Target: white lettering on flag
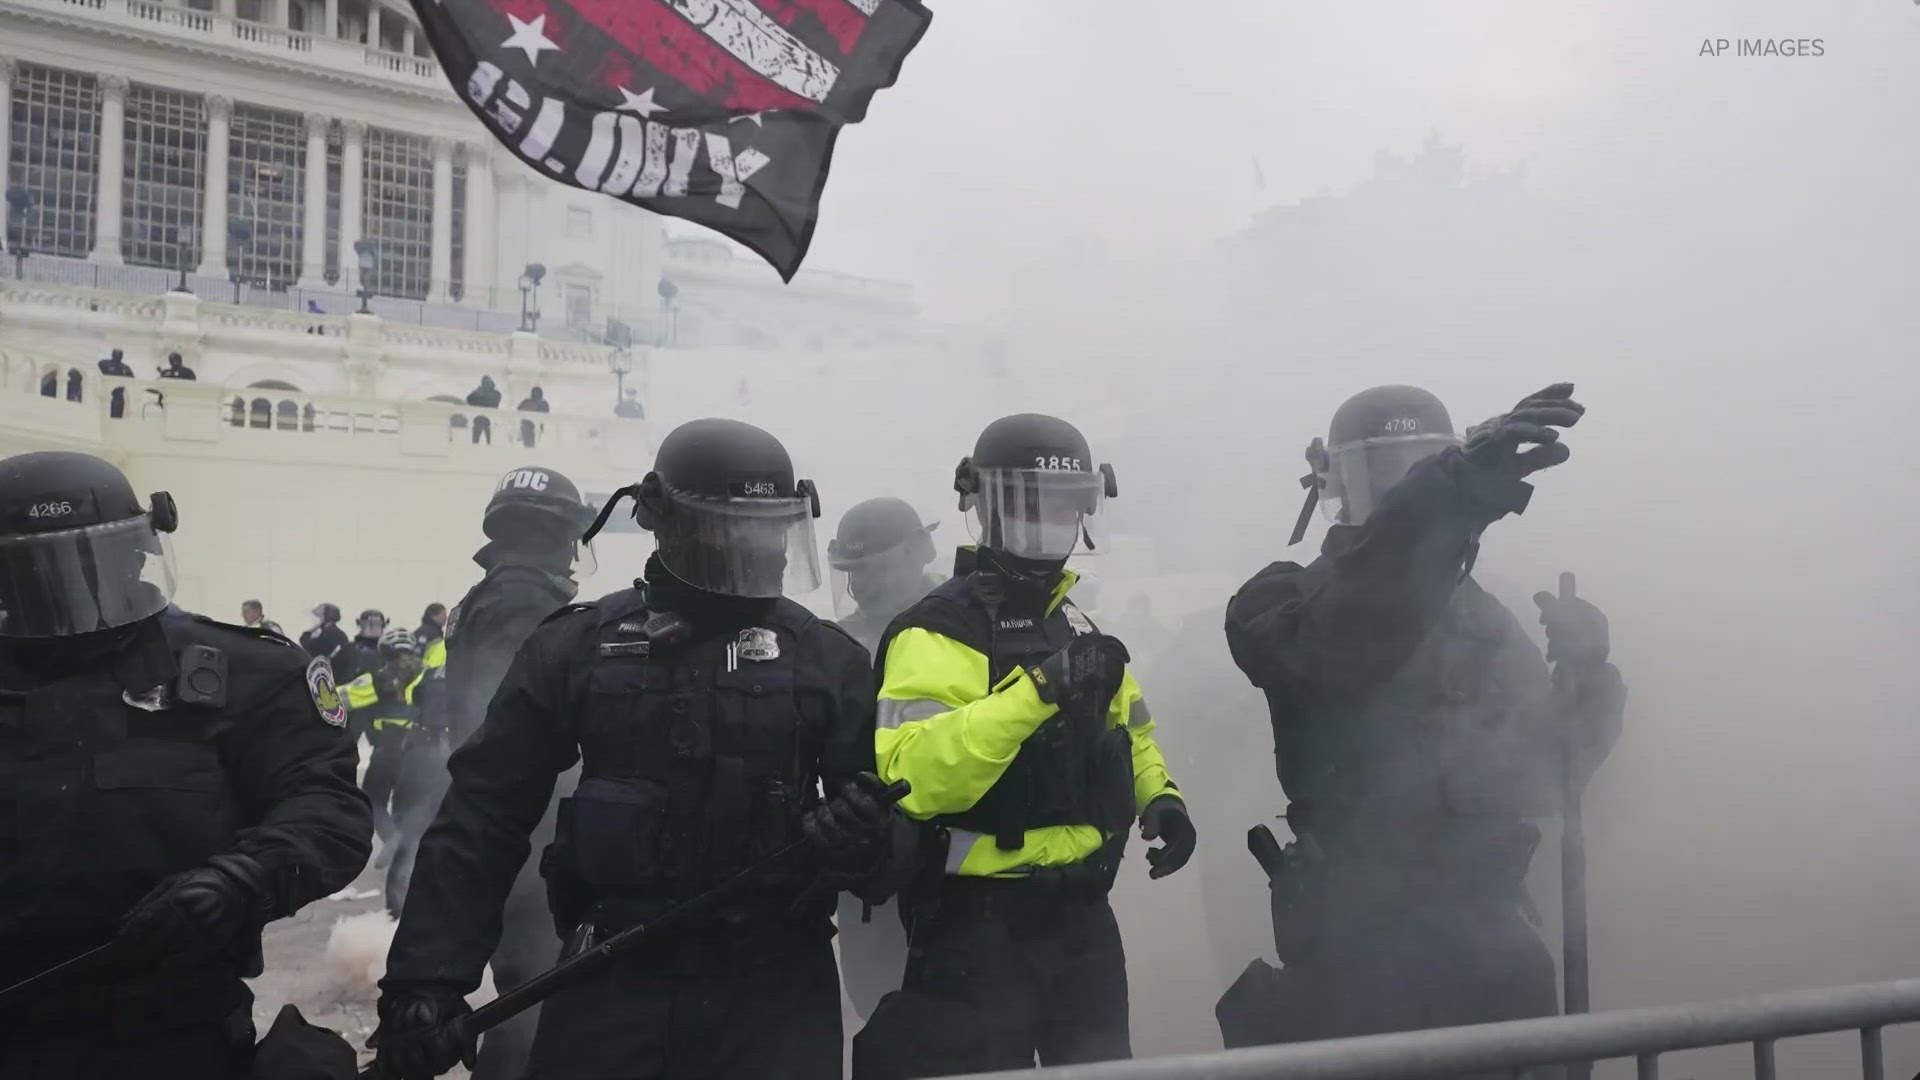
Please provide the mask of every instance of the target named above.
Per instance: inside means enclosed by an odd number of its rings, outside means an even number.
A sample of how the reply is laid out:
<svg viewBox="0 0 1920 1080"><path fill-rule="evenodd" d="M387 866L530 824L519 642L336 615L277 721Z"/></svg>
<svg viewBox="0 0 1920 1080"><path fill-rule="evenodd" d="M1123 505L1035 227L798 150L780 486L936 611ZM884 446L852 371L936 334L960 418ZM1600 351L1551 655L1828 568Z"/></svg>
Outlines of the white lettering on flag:
<svg viewBox="0 0 1920 1080"><path fill-rule="evenodd" d="M674 128L672 132L674 148L669 171L663 190L663 195L680 197L688 195L689 176L699 150L701 130L692 128Z"/></svg>
<svg viewBox="0 0 1920 1080"><path fill-rule="evenodd" d="M667 148L668 128L660 122L648 120L645 125L644 161L638 178L632 187L632 196L639 198L653 198L659 195L661 185L667 174Z"/></svg>
<svg viewBox="0 0 1920 1080"><path fill-rule="evenodd" d="M590 189L597 187L601 176L613 152L614 130L616 115L610 112L599 112L592 121L590 142L576 169L575 176L580 186Z"/></svg>
<svg viewBox="0 0 1920 1080"><path fill-rule="evenodd" d="M824 101L838 79L838 67L803 44L751 0L668 0L671 6L710 39L760 75L790 91L818 103Z"/></svg>
<svg viewBox="0 0 1920 1080"><path fill-rule="evenodd" d="M519 147L520 152L530 160L548 165L551 170L555 167L545 157L564 126L565 116L564 106L558 98L546 97L541 100L539 111ZM517 84L513 84L509 90L517 88Z"/></svg>
<svg viewBox="0 0 1920 1080"><path fill-rule="evenodd" d="M601 187L602 192L617 195L625 194L632 186L639 171L645 140L643 123L637 118L625 115L619 117L620 147L619 155Z"/></svg>
<svg viewBox="0 0 1920 1080"><path fill-rule="evenodd" d="M880 0L848 0L848 2L868 16L874 15L878 7Z"/></svg>

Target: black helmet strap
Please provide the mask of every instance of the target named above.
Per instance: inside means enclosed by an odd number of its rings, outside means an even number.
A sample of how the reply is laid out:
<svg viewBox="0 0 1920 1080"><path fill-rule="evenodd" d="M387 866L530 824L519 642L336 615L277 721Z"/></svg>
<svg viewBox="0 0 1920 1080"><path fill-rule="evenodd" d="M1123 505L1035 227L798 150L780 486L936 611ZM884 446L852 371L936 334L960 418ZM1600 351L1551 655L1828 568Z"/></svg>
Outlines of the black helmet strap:
<svg viewBox="0 0 1920 1080"><path fill-rule="evenodd" d="M578 541L583 544L590 543L606 524L615 508L623 498L632 498L639 503L642 484L634 483L623 487L615 491L602 506L592 523Z"/></svg>
<svg viewBox="0 0 1920 1080"><path fill-rule="evenodd" d="M1324 484L1323 475L1331 465L1323 440L1316 437L1307 449L1306 456L1311 471L1300 478L1300 483L1307 493L1288 542L1289 546L1296 545L1303 539L1320 497L1320 489Z"/></svg>

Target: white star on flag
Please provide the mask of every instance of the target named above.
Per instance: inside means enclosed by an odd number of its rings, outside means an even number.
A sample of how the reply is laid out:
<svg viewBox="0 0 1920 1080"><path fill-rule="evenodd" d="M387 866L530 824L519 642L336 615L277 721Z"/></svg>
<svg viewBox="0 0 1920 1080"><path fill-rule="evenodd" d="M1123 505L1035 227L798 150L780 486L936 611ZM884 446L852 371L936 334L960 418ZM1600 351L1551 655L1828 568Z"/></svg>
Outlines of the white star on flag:
<svg viewBox="0 0 1920 1080"><path fill-rule="evenodd" d="M636 112L645 118L650 118L654 113L667 111L667 107L658 105L654 98L655 88L649 87L644 93L636 94L625 87L618 87L624 99L620 108Z"/></svg>
<svg viewBox="0 0 1920 1080"><path fill-rule="evenodd" d="M513 34L502 44L501 48L519 48L525 53L530 64L537 64L538 53L548 50L559 51L559 47L544 35L545 14L539 15L529 23L509 14L508 17L514 29Z"/></svg>
<svg viewBox="0 0 1920 1080"><path fill-rule="evenodd" d="M731 123L743 121L751 121L758 127L764 127L763 120L766 110L732 117L727 121Z"/></svg>

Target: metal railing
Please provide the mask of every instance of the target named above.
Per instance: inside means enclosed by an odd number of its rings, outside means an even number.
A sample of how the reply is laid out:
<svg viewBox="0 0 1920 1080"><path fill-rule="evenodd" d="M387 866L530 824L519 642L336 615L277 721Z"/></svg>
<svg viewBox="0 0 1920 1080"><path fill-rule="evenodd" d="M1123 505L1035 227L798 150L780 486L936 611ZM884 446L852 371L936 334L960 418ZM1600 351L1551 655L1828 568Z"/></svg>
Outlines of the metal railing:
<svg viewBox="0 0 1920 1080"><path fill-rule="evenodd" d="M1920 978L1896 981L1777 993L1705 1003L1637 1009L1252 1048L1206 1054L985 1074L1010 1080L1426 1080L1474 1072L1501 1072L1521 1078L1529 1068L1620 1058L1634 1059L1638 1080L1660 1080L1662 1053L1751 1043L1756 1080L1775 1080L1774 1046L1779 1039L1856 1029L1860 1037L1860 1075L1867 1080L1886 1080L1881 1030L1890 1025L1920 1022Z"/></svg>
<svg viewBox="0 0 1920 1080"><path fill-rule="evenodd" d="M0 255L0 280L16 280L160 295L178 288L182 280L178 269L97 263L84 259L37 253L16 261L10 254ZM187 289L203 300L273 310L319 315L347 315L360 309L357 296L335 289L272 285L188 272L184 277ZM443 303L380 295L371 296L366 303L370 312L393 324L504 334L519 329L518 294L512 293L512 307ZM536 333L544 339L598 344L605 341L612 322L621 322L620 313L600 312L602 318L581 324L568 324L558 319L540 319ZM636 318L626 324L631 345L656 346L669 344L651 333L647 323Z"/></svg>

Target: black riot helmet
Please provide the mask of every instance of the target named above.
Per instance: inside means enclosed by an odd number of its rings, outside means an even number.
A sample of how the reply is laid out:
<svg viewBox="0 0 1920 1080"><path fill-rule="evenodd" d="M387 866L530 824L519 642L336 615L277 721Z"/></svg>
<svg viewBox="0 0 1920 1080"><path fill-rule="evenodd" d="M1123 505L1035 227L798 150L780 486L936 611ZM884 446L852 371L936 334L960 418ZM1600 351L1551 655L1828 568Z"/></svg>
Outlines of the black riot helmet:
<svg viewBox="0 0 1920 1080"><path fill-rule="evenodd" d="M487 505L483 519L483 531L490 540L525 543L532 546L562 546L574 543L593 518L593 511L584 504L577 487L568 477L553 469L537 466L527 466L511 470L501 477Z"/></svg>
<svg viewBox="0 0 1920 1080"><path fill-rule="evenodd" d="M0 460L0 638L56 638L113 629L146 619L165 609L174 592L174 567L164 536L177 528L177 510L167 492L152 494L149 507L142 507L124 473L106 461L79 452L32 452Z"/></svg>
<svg viewBox="0 0 1920 1080"><path fill-rule="evenodd" d="M925 592L924 568L937 557L931 535L939 523L923 524L911 505L900 499L882 496L857 504L841 518L835 537L827 545L836 613L844 619L863 609L870 612L894 608L896 613Z"/></svg>
<svg viewBox="0 0 1920 1080"><path fill-rule="evenodd" d="M1017 414L994 421L981 433L971 456L961 459L954 476L961 511L972 511L976 537L983 547L1028 559L1064 561L1083 540L1086 552L1099 551L1096 537L1102 500L1117 496L1117 481L1111 465L1095 463L1087 441L1074 426L1058 418L1040 414Z"/></svg>
<svg viewBox="0 0 1920 1080"><path fill-rule="evenodd" d="M777 438L756 426L729 419L709 418L686 422L669 433L657 450L654 469L639 483L616 491L582 539L591 540L622 497L633 497L635 522L655 535L658 558L667 571L696 589L735 597L766 598L813 591L820 583L813 523L820 513L818 494L811 480L797 479L790 456Z"/></svg>
<svg viewBox="0 0 1920 1080"><path fill-rule="evenodd" d="M1315 438L1306 453L1312 472L1301 480L1309 494L1290 542L1299 542L1316 499L1329 520L1348 525L1361 525L1376 509L1380 500L1417 462L1460 442L1445 406L1430 392L1413 386L1389 385L1367 389L1346 400L1335 412L1326 441Z"/></svg>

